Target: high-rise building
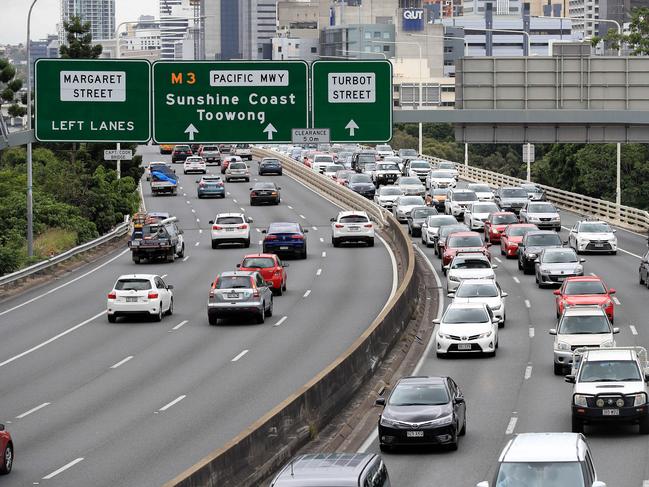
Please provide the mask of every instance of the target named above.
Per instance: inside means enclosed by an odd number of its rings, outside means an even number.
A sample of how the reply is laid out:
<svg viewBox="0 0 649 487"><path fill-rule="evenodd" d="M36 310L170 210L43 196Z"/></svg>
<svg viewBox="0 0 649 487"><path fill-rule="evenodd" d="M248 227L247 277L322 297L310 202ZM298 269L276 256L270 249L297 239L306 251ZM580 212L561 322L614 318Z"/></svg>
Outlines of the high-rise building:
<svg viewBox="0 0 649 487"><path fill-rule="evenodd" d="M80 17L83 21L90 22L91 28L91 33L93 41L104 39L110 39L114 38L115 32L115 0L61 0L61 21L59 25L59 39L61 43L66 43L66 36L63 27L63 21L67 21L74 16Z"/></svg>
<svg viewBox="0 0 649 487"><path fill-rule="evenodd" d="M198 25L195 25L196 9L192 0L159 0L160 26L160 33L161 59L174 59L176 55L176 50L175 46L176 42L182 41L187 39L190 29L193 35L196 35Z"/></svg>

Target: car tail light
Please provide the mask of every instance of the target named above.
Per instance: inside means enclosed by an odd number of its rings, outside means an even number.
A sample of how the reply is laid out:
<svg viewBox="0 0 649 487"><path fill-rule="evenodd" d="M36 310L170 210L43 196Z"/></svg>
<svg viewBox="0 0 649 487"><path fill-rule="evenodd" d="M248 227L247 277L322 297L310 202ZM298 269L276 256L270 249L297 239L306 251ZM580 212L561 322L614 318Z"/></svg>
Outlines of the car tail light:
<svg viewBox="0 0 649 487"><path fill-rule="evenodd" d="M304 240L304 236L299 234L293 234L291 238L295 240Z"/></svg>
<svg viewBox="0 0 649 487"><path fill-rule="evenodd" d="M280 276L281 275L281 271L282 270L278 269L274 271L274 275L276 276Z"/></svg>
<svg viewBox="0 0 649 487"><path fill-rule="evenodd" d="M248 227L248 225L246 224L241 225L237 226L238 229L247 229Z"/></svg>
<svg viewBox="0 0 649 487"><path fill-rule="evenodd" d="M253 297L260 297L260 294L258 289L253 283L252 291L253 289Z"/></svg>
<svg viewBox="0 0 649 487"><path fill-rule="evenodd" d="M218 225L217 226L216 224L212 226L212 230L222 230L223 228L222 226Z"/></svg>
<svg viewBox="0 0 649 487"><path fill-rule="evenodd" d="M199 187L205 187L205 183L201 182L200 184L199 182Z"/></svg>
<svg viewBox="0 0 649 487"><path fill-rule="evenodd" d="M342 224L337 224L339 223L335 224L335 228L344 228L344 225Z"/></svg>
<svg viewBox="0 0 649 487"><path fill-rule="evenodd" d="M254 192L251 192L251 196L257 196L257 192L256 191L252 191Z"/></svg>
<svg viewBox="0 0 649 487"><path fill-rule="evenodd" d="M158 297L158 293L156 292L149 292L147 296L148 299L157 299Z"/></svg>
<svg viewBox="0 0 649 487"><path fill-rule="evenodd" d="M275 235L266 235L265 240L276 240L279 238Z"/></svg>
<svg viewBox="0 0 649 487"><path fill-rule="evenodd" d="M371 223L367 223L369 224L365 224L364 227L368 228L372 228L373 224Z"/></svg>
<svg viewBox="0 0 649 487"><path fill-rule="evenodd" d="M117 297L116 293L114 292L110 292L112 293L109 293L107 297L109 298L107 299L116 299Z"/></svg>

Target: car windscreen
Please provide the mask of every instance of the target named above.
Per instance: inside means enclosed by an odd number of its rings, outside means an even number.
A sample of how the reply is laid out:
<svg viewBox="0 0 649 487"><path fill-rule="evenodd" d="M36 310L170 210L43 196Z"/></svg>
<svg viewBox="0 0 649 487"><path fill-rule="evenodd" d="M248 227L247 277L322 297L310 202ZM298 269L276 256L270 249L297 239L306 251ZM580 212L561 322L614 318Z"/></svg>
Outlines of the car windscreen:
<svg viewBox="0 0 649 487"><path fill-rule="evenodd" d="M204 146L203 149L203 151L218 151L218 147L214 146Z"/></svg>
<svg viewBox="0 0 649 487"><path fill-rule="evenodd" d="M378 164L376 165L376 169L380 171L397 171L399 170L397 165L395 164L389 164L381 163L383 164Z"/></svg>
<svg viewBox="0 0 649 487"><path fill-rule="evenodd" d="M535 235L528 235L526 245L529 246L552 246L554 245L559 246L563 245L559 236L555 234L537 234Z"/></svg>
<svg viewBox="0 0 649 487"><path fill-rule="evenodd" d="M252 287L251 280L251 276L221 276L217 281L216 285L216 289L237 289L239 288L248 289Z"/></svg>
<svg viewBox="0 0 649 487"><path fill-rule="evenodd" d="M560 323L558 332L561 334L591 334L610 333L610 328L609 323L605 315L601 314L596 314L594 315L587 315L565 316L562 319Z"/></svg>
<svg viewBox="0 0 649 487"><path fill-rule="evenodd" d="M499 209L496 204L490 203L485 203L481 204L474 204L472 207L472 211L475 213L491 213L499 211Z"/></svg>
<svg viewBox="0 0 649 487"><path fill-rule="evenodd" d="M152 288L150 281L147 279L138 279L135 278L131 279L119 279L115 285L115 290L121 290L126 291L130 290L139 291L148 290Z"/></svg>
<svg viewBox="0 0 649 487"><path fill-rule="evenodd" d="M564 293L568 295L581 295L602 294L606 294L606 290L602 282L596 281L567 281L565 285Z"/></svg>
<svg viewBox="0 0 649 487"><path fill-rule="evenodd" d="M447 236L449 234L462 231L468 231L468 227L467 226L462 224L458 225L454 225L448 224L450 225L445 225L440 228L440 236L443 237Z"/></svg>
<svg viewBox="0 0 649 487"><path fill-rule="evenodd" d="M416 150L412 149L403 149L399 150L399 155L402 156L417 156L418 154Z"/></svg>
<svg viewBox="0 0 649 487"><path fill-rule="evenodd" d="M246 169L247 167L247 165L245 163L241 162L231 162L229 166L230 169Z"/></svg>
<svg viewBox="0 0 649 487"><path fill-rule="evenodd" d="M349 179L351 175L352 175L356 174L352 171L345 170L341 171L338 171L336 175L337 178L342 179Z"/></svg>
<svg viewBox="0 0 649 487"><path fill-rule="evenodd" d="M532 226L514 226L509 229L508 234L511 236L523 236L529 232L535 230L537 230L537 228Z"/></svg>
<svg viewBox="0 0 649 487"><path fill-rule="evenodd" d="M203 160L203 158L202 157L198 157L190 156L192 157L188 157L186 160L187 163L198 162L202 162Z"/></svg>
<svg viewBox="0 0 649 487"><path fill-rule="evenodd" d="M376 161L376 157L372 154L359 154L357 159L359 164L371 163Z"/></svg>
<svg viewBox="0 0 649 487"><path fill-rule="evenodd" d="M168 238L168 233L164 227L165 226L153 225L145 225L142 229L142 234L144 239L163 238Z"/></svg>
<svg viewBox="0 0 649 487"><path fill-rule="evenodd" d="M582 223L579 228L579 232L596 233L611 233L612 231L609 225L602 223Z"/></svg>
<svg viewBox="0 0 649 487"><path fill-rule="evenodd" d="M487 269L491 268L491 264L487 260L483 259L474 258L456 257L453 261L451 267L454 269Z"/></svg>
<svg viewBox="0 0 649 487"><path fill-rule="evenodd" d="M328 162L333 162L333 158L332 156L324 155L317 155L315 156L314 157L314 162L318 163L319 162L327 163Z"/></svg>
<svg viewBox="0 0 649 487"><path fill-rule="evenodd" d="M251 257L249 258L245 258L242 263L241 267L246 268L271 268L275 267L274 259L267 257Z"/></svg>
<svg viewBox="0 0 649 487"><path fill-rule="evenodd" d="M402 191L397 187L391 186L385 186L379 190L380 195L401 195Z"/></svg>
<svg viewBox="0 0 649 487"><path fill-rule="evenodd" d="M578 259L576 254L574 251L566 250L556 251L548 252L550 251L545 251L542 256L542 263L576 263Z"/></svg>
<svg viewBox="0 0 649 487"><path fill-rule="evenodd" d="M582 468L580 462L501 462L496 482L494 487L583 487L584 483Z"/></svg>
<svg viewBox="0 0 649 487"><path fill-rule="evenodd" d="M579 382L612 382L635 381L642 381L642 376L636 362L628 360L589 361L583 363L580 370Z"/></svg>
<svg viewBox="0 0 649 487"><path fill-rule="evenodd" d="M367 171L375 171L376 169L376 164L374 163L366 163L364 167L364 170Z"/></svg>
<svg viewBox="0 0 649 487"><path fill-rule="evenodd" d="M330 164L326 166L325 171L328 172L336 172L340 170L344 170L344 166L343 165L335 164Z"/></svg>
<svg viewBox="0 0 649 487"><path fill-rule="evenodd" d="M392 151L392 150L391 146L387 145L377 145L376 148L377 151Z"/></svg>
<svg viewBox="0 0 649 487"><path fill-rule="evenodd" d="M451 225L457 223L457 220L453 217L449 215L433 215L428 217L427 222L428 227L441 227L444 225Z"/></svg>
<svg viewBox="0 0 649 487"><path fill-rule="evenodd" d="M219 217L217 218L215 223L220 224L240 224L244 223L243 218L238 216L222 216L224 217Z"/></svg>
<svg viewBox="0 0 649 487"><path fill-rule="evenodd" d="M371 177L369 175L365 174L355 174L349 179L350 183L372 183Z"/></svg>
<svg viewBox="0 0 649 487"><path fill-rule="evenodd" d="M348 216L343 216L339 218L339 222L342 223L366 223L370 220L365 216L361 215L346 215Z"/></svg>
<svg viewBox="0 0 649 487"><path fill-rule="evenodd" d="M174 150L179 151L186 151L190 150L190 147L187 145L176 145L174 148Z"/></svg>
<svg viewBox="0 0 649 487"><path fill-rule="evenodd" d="M529 204L527 209L528 213L557 213L556 209L553 205L549 204Z"/></svg>
<svg viewBox="0 0 649 487"><path fill-rule="evenodd" d="M435 179L454 179L454 177L453 173L446 171L434 171L430 173L430 178Z"/></svg>
<svg viewBox="0 0 649 487"><path fill-rule="evenodd" d="M414 219L424 219L431 215L437 214L437 210L436 209L431 207L426 207L428 208L418 208L414 209L411 213L411 217Z"/></svg>
<svg viewBox="0 0 649 487"><path fill-rule="evenodd" d="M421 181L416 177L404 177L399 179L399 184L410 185L421 185Z"/></svg>
<svg viewBox="0 0 649 487"><path fill-rule="evenodd" d="M254 190L266 190L270 189L271 190L275 190L276 188L275 184L271 182L257 182L253 187Z"/></svg>
<svg viewBox="0 0 649 487"><path fill-rule="evenodd" d="M428 162L422 161L414 161L410 163L410 168L419 169L428 169L430 168L430 164Z"/></svg>
<svg viewBox="0 0 649 487"><path fill-rule="evenodd" d="M493 215L492 220L493 224L508 224L517 223L518 221L516 215L512 214L507 214L505 215Z"/></svg>
<svg viewBox="0 0 649 487"><path fill-rule="evenodd" d="M201 181L207 184L212 184L217 183L222 181L221 177L217 176L213 176L209 177L203 177Z"/></svg>
<svg viewBox="0 0 649 487"><path fill-rule="evenodd" d="M424 202L422 198L418 196L406 196L399 199L398 204L402 206L407 206L424 205Z"/></svg>
<svg viewBox="0 0 649 487"><path fill-rule="evenodd" d="M487 185L475 184L473 184L469 187L472 191L477 192L491 192L491 188Z"/></svg>
<svg viewBox="0 0 649 487"><path fill-rule="evenodd" d="M432 193L433 196L447 196L448 192L448 189L433 189L431 193Z"/></svg>
<svg viewBox="0 0 649 487"><path fill-rule="evenodd" d="M265 159L261 161L263 163L261 164L275 165L279 165L280 163L280 161L276 159Z"/></svg>
<svg viewBox="0 0 649 487"><path fill-rule="evenodd" d="M470 280L464 280L457 290L455 296L459 298L495 297L499 296L498 288L495 283L475 283Z"/></svg>
<svg viewBox="0 0 649 487"><path fill-rule="evenodd" d="M443 323L457 324L476 323L483 323L489 321L488 313L482 308L461 308L449 307L445 313L442 320Z"/></svg>
<svg viewBox="0 0 649 487"><path fill-rule="evenodd" d="M482 238L478 235L469 235L465 236L450 236L448 240L448 247L452 248L471 247L480 247L484 244Z"/></svg>
<svg viewBox="0 0 649 487"><path fill-rule="evenodd" d="M528 193L541 193L542 191L542 189L541 188L534 185L521 185L521 187L525 189Z"/></svg>
<svg viewBox="0 0 649 487"><path fill-rule="evenodd" d="M477 201L478 199L476 193L471 191L471 192L466 191L464 192L457 192L453 193L453 199L457 201L464 202L473 201Z"/></svg>
<svg viewBox="0 0 649 487"><path fill-rule="evenodd" d="M389 405L394 406L430 406L447 404L449 401L449 396L445 386L442 384L408 384L402 383L397 386L391 395L389 401Z"/></svg>
<svg viewBox="0 0 649 487"><path fill-rule="evenodd" d="M527 199L528 195L527 191L521 188L506 188L508 189L503 189L501 192L501 196L505 198L522 198Z"/></svg>
<svg viewBox="0 0 649 487"><path fill-rule="evenodd" d="M300 228L295 224L288 223L286 224L271 224L267 232L268 234L283 233L301 233Z"/></svg>

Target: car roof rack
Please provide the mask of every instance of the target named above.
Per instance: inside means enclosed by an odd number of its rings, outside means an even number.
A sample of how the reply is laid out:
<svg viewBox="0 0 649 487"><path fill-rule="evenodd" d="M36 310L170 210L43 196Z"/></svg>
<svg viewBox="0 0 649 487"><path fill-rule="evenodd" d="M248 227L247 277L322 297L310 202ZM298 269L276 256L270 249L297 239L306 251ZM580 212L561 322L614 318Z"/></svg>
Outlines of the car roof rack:
<svg viewBox="0 0 649 487"><path fill-rule="evenodd" d="M649 369L649 360L646 348L639 346L622 346L618 347L607 347L603 348L597 347L580 347L574 350L573 351L573 357L571 374L575 375L579 367L583 355L593 351L630 351L635 352L640 362L643 373L647 372Z"/></svg>

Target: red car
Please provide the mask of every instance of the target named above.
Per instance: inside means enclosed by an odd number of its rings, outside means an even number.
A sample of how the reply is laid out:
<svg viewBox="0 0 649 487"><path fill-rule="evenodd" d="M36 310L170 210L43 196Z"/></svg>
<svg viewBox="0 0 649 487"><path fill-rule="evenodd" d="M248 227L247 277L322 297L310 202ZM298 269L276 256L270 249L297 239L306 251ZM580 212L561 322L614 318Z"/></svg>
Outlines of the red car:
<svg viewBox="0 0 649 487"><path fill-rule="evenodd" d="M9 432L5 430L5 426L0 423L0 474L7 474L11 472L14 459L14 450L11 436Z"/></svg>
<svg viewBox="0 0 649 487"><path fill-rule="evenodd" d="M480 234L472 231L453 232L448 236L442 257L442 269L445 274L444 267L450 264L455 255L460 252L483 252L491 261L491 256L488 248L492 244L484 242Z"/></svg>
<svg viewBox="0 0 649 487"><path fill-rule="evenodd" d="M564 282L560 289L554 291L556 298L556 314L558 319L566 307L584 305L595 305L603 307L611 323L614 323L614 304L612 296L617 291L612 288L607 288L602 279L596 276L578 276L574 277L568 277Z"/></svg>
<svg viewBox="0 0 649 487"><path fill-rule="evenodd" d="M526 233L533 230L538 230L537 226L533 224L512 224L507 226L500 239L501 255L504 255L508 258L513 258L517 257L518 247Z"/></svg>
<svg viewBox="0 0 649 487"><path fill-rule="evenodd" d="M484 223L484 229L485 241L493 243L499 243L501 239L501 235L505 230L508 225L518 223L519 221L518 217L512 212L495 212L490 214L488 218Z"/></svg>
<svg viewBox="0 0 649 487"><path fill-rule="evenodd" d="M287 274L285 270L289 265L282 263L278 256L274 254L268 254L260 253L258 254L251 254L244 257L242 263L236 265L238 269L244 271L255 271L260 272L264 280L273 282L272 290L277 295L282 295L287 287Z"/></svg>
<svg viewBox="0 0 649 487"><path fill-rule="evenodd" d="M348 183L349 179L352 175L356 174L355 171L347 170L338 170L334 179L338 184L345 186Z"/></svg>

